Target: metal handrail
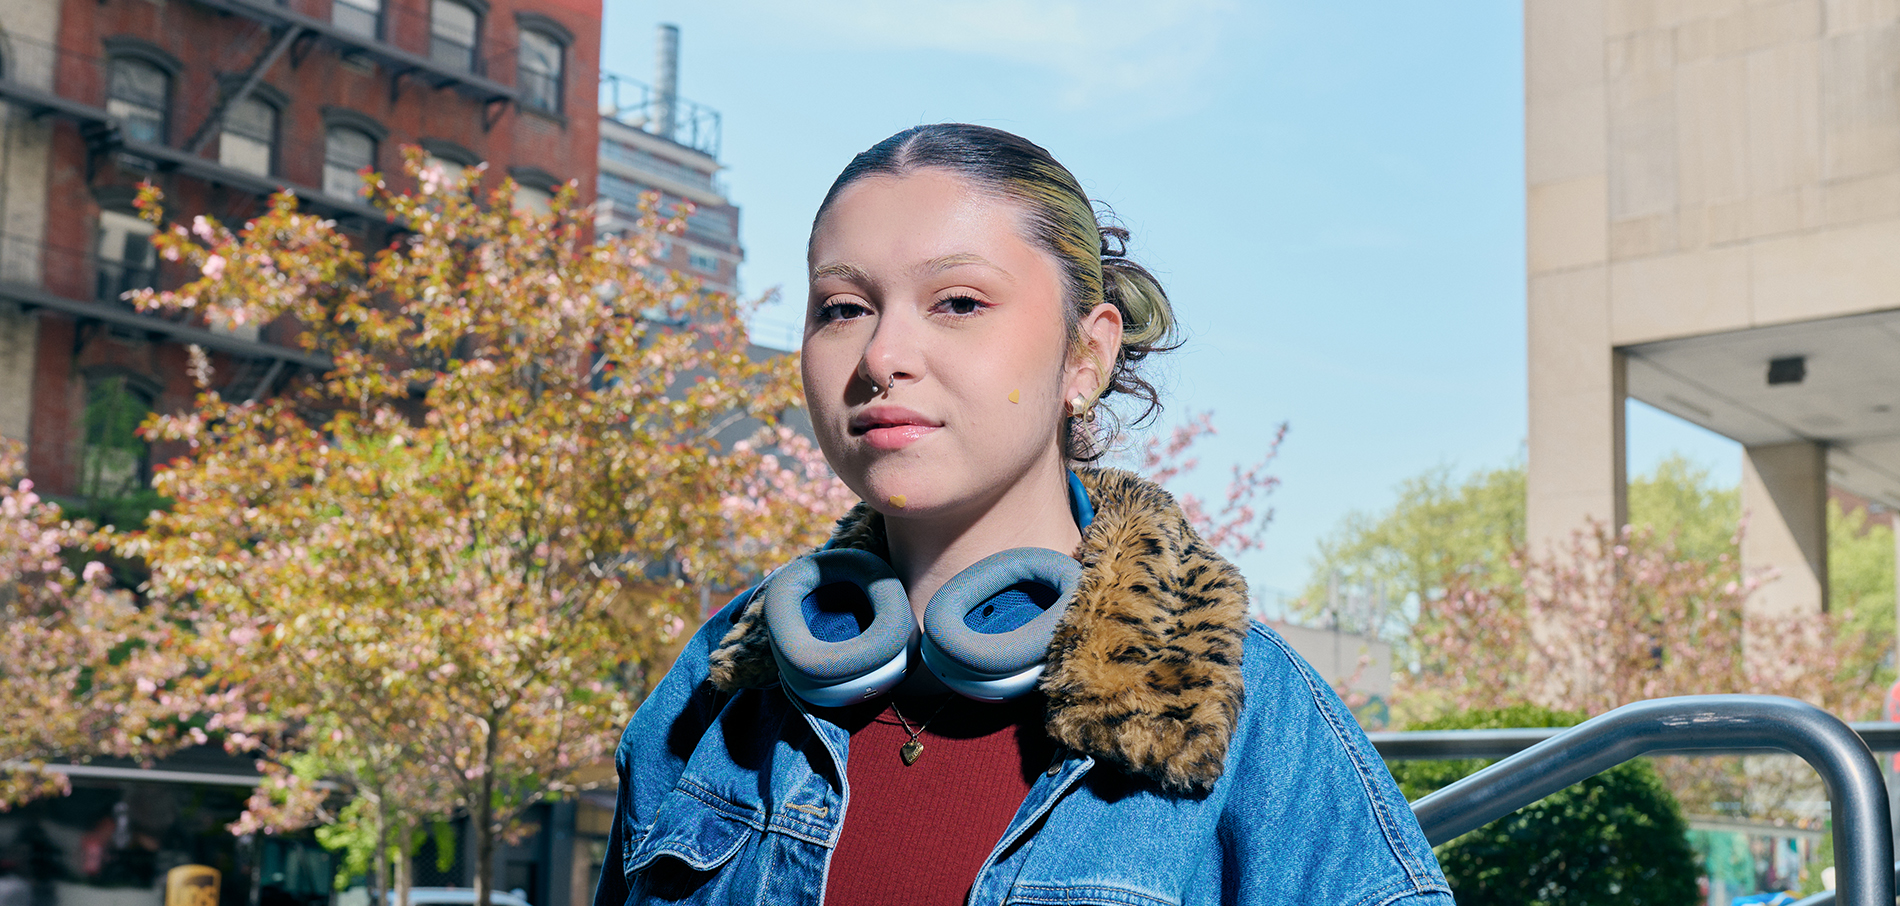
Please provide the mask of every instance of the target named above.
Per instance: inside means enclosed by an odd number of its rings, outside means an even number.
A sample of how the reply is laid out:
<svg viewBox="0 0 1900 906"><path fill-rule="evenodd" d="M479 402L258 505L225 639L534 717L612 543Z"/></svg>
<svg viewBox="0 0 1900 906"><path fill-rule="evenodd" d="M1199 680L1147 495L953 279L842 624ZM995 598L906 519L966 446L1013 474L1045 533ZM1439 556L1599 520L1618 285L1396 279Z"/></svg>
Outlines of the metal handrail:
<svg viewBox="0 0 1900 906"><path fill-rule="evenodd" d="M1831 906L1835 903L1837 890L1824 890L1797 901L1789 906ZM1900 885L1900 862L1896 862L1894 866L1894 878L1896 885Z"/></svg>
<svg viewBox="0 0 1900 906"><path fill-rule="evenodd" d="M1821 891L1793 901L1789 906L1834 906L1834 891ZM1900 862L1894 862L1894 885L1900 885Z"/></svg>
<svg viewBox="0 0 1900 906"><path fill-rule="evenodd" d="M1895 879L1886 867L1894 862L1886 786L1870 749L1845 723L1807 702L1782 697L1745 695L1702 695L1659 699L1628 704L1549 738L1415 802L1412 807L1429 842L1435 847L1580 781L1636 757L1659 751L1778 749L1804 758L1821 776L1830 794L1839 901L1850 906L1893 906Z"/></svg>
<svg viewBox="0 0 1900 906"><path fill-rule="evenodd" d="M1389 762L1408 760L1494 759L1515 754L1565 731L1567 727L1534 727L1528 728L1368 732L1367 736L1383 759ZM1900 722L1855 722L1848 725L1874 752L1900 751ZM1756 748L1721 749L1700 748L1693 751L1698 755L1745 755L1781 751ZM1668 751L1655 751L1651 755L1668 755Z"/></svg>

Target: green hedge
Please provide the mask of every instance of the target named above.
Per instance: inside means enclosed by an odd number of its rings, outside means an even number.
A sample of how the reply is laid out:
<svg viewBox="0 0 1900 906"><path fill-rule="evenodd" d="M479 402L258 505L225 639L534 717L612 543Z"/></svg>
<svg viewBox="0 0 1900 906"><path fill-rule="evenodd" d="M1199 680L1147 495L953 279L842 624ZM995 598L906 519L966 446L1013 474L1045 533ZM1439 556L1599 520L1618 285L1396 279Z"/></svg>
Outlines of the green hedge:
<svg viewBox="0 0 1900 906"><path fill-rule="evenodd" d="M1511 815L1436 848L1435 852L1461 906L1577 906L1601 904L1688 906L1698 902L1698 861L1687 841L1687 826L1676 802L1647 760L1632 761L1558 792ZM1415 730L1490 729L1525 727L1566 727L1580 722L1584 716L1525 705L1506 709L1469 711L1407 728ZM1406 797L1414 800L1470 774L1491 762L1475 759L1456 761L1398 761L1390 766Z"/></svg>

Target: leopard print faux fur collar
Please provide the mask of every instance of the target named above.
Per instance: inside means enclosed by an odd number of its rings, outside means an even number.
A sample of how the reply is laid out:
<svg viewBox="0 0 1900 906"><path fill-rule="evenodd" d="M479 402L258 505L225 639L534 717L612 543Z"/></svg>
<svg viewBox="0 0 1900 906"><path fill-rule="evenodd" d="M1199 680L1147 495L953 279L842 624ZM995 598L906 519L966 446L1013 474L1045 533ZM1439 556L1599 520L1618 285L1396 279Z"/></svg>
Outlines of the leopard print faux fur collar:
<svg viewBox="0 0 1900 906"><path fill-rule="evenodd" d="M1243 704L1241 653L1248 625L1246 585L1238 570L1217 555L1191 528L1171 494L1123 470L1077 470L1096 513L1075 555L1084 568L1077 593L1055 633L1040 686L1047 698L1046 731L1058 744L1151 779L1171 793L1193 794L1207 791L1222 774L1226 751ZM711 682L725 692L770 685L778 679L760 602L756 597L711 655ZM833 537L835 546L859 548L888 557L882 516L861 503L841 520Z"/></svg>

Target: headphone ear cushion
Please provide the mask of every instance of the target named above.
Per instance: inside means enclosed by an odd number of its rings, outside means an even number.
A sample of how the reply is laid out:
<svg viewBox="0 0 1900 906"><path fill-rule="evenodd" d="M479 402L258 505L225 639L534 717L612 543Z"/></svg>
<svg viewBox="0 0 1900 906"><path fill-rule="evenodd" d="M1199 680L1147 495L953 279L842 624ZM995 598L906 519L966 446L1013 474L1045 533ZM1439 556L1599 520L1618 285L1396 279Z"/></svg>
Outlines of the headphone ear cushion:
<svg viewBox="0 0 1900 906"><path fill-rule="evenodd" d="M849 549L825 550L793 561L765 580L763 610L784 686L809 703L825 707L845 705L881 695L905 676L910 648L917 631L915 619L901 583L885 561L867 552Z"/></svg>
<svg viewBox="0 0 1900 906"><path fill-rule="evenodd" d="M922 656L932 671L948 686L967 697L985 701L1003 701L1029 692L1038 678L1056 628L1075 593L1082 571L1075 558L1044 548L1016 548L988 556L948 580L932 598L924 613Z"/></svg>

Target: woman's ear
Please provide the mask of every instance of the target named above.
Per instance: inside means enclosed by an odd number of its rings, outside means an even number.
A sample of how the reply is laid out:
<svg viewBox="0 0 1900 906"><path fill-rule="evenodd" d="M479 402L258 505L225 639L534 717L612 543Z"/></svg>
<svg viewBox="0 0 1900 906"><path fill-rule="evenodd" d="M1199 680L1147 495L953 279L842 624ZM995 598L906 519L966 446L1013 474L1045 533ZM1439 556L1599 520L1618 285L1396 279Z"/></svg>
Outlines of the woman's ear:
<svg viewBox="0 0 1900 906"><path fill-rule="evenodd" d="M1079 395L1091 404L1105 391L1120 350L1123 326L1122 315L1116 306L1105 302L1099 304L1082 316L1078 328L1081 342L1071 358L1068 380L1064 398L1071 399Z"/></svg>

